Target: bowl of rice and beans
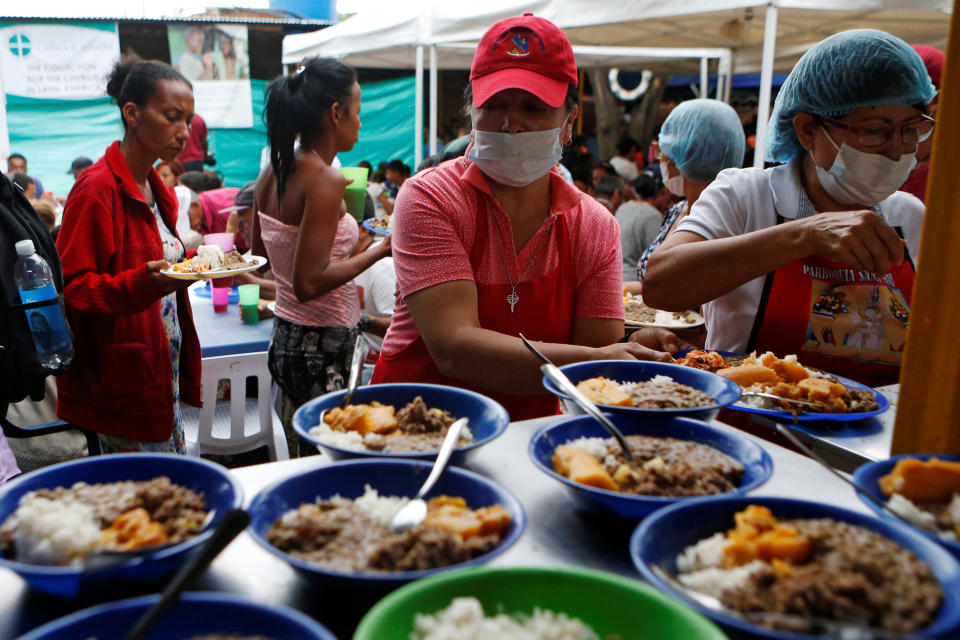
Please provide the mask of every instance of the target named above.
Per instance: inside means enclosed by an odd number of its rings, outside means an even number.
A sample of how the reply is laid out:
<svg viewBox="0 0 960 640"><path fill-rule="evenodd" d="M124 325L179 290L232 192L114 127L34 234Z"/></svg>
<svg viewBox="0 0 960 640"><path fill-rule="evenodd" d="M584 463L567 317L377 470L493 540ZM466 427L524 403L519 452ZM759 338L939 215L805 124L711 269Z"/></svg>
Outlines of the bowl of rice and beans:
<svg viewBox="0 0 960 640"><path fill-rule="evenodd" d="M642 418L612 413L608 416L627 438L635 462L627 464L618 443L589 416L572 417L543 427L533 435L527 451L535 466L561 484L578 509L593 513L636 519L644 517L655 510L683 500L732 492L741 493L757 488L769 479L773 469L772 459L763 448L731 428L722 428L687 418L653 415Z"/></svg>
<svg viewBox="0 0 960 640"><path fill-rule="evenodd" d="M589 399L602 406L604 412L619 415L659 415L680 416L708 421L713 419L720 409L737 401L743 395L740 386L713 373L673 364L648 361L605 360L574 363L559 368ZM545 377L542 384L551 393L561 398L568 412L577 416L583 413Z"/></svg>
<svg viewBox="0 0 960 640"><path fill-rule="evenodd" d="M310 400L294 413L293 424L299 435L335 460L355 458L374 458L434 460L447 429L455 420L466 417L469 422L451 458L451 464L460 465L479 447L493 440L504 432L510 421L506 410L496 401L471 391L442 385L393 383L358 387L348 407L339 408L346 391L333 392Z"/></svg>
<svg viewBox="0 0 960 640"><path fill-rule="evenodd" d="M718 598L728 609L743 613L766 612L805 618L818 618L882 629L895 633L917 633L932 637L954 637L960 627L960 564L944 549L903 525L826 504L793 499L762 497L720 497L709 500L680 504L658 511L640 524L631 538L630 552L640 574L658 588L686 602L725 627L749 635L781 640L819 637L791 623L789 631L766 619L763 625L701 606L658 576L651 566L658 565L690 589Z"/></svg>
<svg viewBox="0 0 960 640"><path fill-rule="evenodd" d="M924 535L940 544L960 560L960 456L945 454L910 454L891 457L886 460L872 462L861 466L854 473L853 481L876 500L883 501ZM858 497L880 516L893 520L893 516L859 493Z"/></svg>
<svg viewBox="0 0 960 640"><path fill-rule="evenodd" d="M0 564L18 573L33 589L70 598L84 588L122 588L132 583L155 583L175 571L194 548L209 538L219 518L230 509L242 506L242 490L224 467L198 458L157 454L126 454L83 458L35 470L0 488ZM155 553L94 572L84 570L84 557L97 550L147 550L153 546L163 546ZM212 522L204 529L205 518L213 510Z"/></svg>
<svg viewBox="0 0 960 640"><path fill-rule="evenodd" d="M307 578L332 588L347 588L383 593L407 582L450 569L482 563L507 550L520 536L527 522L519 501L500 485L476 473L449 466L428 496L427 521L399 535L389 532L390 521L401 505L418 491L433 465L416 460L348 460L313 470L277 482L256 495L250 505L251 523L248 530L255 541Z"/></svg>

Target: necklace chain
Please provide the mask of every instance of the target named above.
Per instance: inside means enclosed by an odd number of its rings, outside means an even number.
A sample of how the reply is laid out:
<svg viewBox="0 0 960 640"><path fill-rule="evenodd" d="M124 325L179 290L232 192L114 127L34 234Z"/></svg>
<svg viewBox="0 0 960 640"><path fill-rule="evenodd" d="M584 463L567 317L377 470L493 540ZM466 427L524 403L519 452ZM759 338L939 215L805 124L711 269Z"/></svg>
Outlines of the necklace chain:
<svg viewBox="0 0 960 640"><path fill-rule="evenodd" d="M496 235L500 256L511 287L511 292L506 298L507 303L509 304L511 313L514 313L514 308L519 299L516 293L516 288L523 280L531 268L546 242L546 240L552 230L552 220L549 226L545 229L537 247L534 253L531 257L526 267L515 283L512 277L510 269L505 256L504 244L499 229L498 223L495 219L493 222L495 235Z"/></svg>

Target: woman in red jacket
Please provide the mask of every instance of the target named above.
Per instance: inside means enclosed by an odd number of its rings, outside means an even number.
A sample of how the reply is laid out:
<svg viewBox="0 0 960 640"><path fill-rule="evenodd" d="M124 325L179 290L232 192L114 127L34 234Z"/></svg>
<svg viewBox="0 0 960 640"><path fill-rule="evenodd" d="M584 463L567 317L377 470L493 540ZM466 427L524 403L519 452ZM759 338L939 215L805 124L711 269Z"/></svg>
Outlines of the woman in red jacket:
<svg viewBox="0 0 960 640"><path fill-rule="evenodd" d="M166 186L153 166L158 159L172 161L183 149L189 136L194 103L191 85L170 65L127 58L118 62L108 80L107 91L120 107L124 129L124 138L108 147L103 157L79 177L67 200L57 246L61 256L65 281L64 294L69 321L74 331L76 354L73 364L58 381L58 417L98 432L104 452L135 451L185 452L180 401L200 404L200 349L185 288L190 283L165 276L160 271L184 257L184 249L176 233L177 200L172 189Z"/></svg>

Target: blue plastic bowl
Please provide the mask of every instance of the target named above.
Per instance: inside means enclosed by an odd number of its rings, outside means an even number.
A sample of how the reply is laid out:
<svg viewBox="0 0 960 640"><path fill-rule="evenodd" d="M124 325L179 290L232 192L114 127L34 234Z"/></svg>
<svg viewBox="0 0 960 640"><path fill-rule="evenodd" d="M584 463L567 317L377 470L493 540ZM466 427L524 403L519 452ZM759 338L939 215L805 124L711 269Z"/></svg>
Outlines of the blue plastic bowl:
<svg viewBox="0 0 960 640"><path fill-rule="evenodd" d="M603 377L620 382L637 382L650 380L657 375L667 375L676 382L701 390L715 399L715 403L705 407L687 408L655 409L602 405L603 411L618 415L686 417L709 421L713 419L721 409L739 400L742 394L742 388L732 381L710 372L675 364L649 361L625 360L602 360L576 363L560 367L561 371L575 384L590 378ZM543 385L548 391L564 400L568 410L575 415L583 414L572 402L567 402L568 397L544 376Z"/></svg>
<svg viewBox="0 0 960 640"><path fill-rule="evenodd" d="M687 547L716 533L733 527L733 515L752 504L767 506L778 519L811 518L829 518L850 523L880 534L909 550L928 565L943 589L944 601L932 624L916 633L924 637L956 637L960 622L960 566L955 558L940 547L905 526L831 505L795 499L745 496L713 499L675 505L654 514L639 525L631 537L630 552L634 563L644 578L660 589L690 605L725 627L751 636L783 640L810 640L824 637L770 630L706 608L691 600L659 578L650 568L655 563L672 573L676 573L676 557Z"/></svg>
<svg viewBox="0 0 960 640"><path fill-rule="evenodd" d="M344 572L328 569L298 559L276 548L267 541L267 532L276 520L287 511L337 494L346 498L356 498L363 494L365 485L370 485L382 495L395 496L414 496L432 469L432 464L411 460L352 460L325 466L280 481L264 489L255 496L248 509L252 519L248 531L260 545L289 564L304 576L327 588L354 589L384 593L414 580L446 571L484 563L506 550L520 537L526 524L526 518L521 504L511 493L495 482L476 473L454 467L447 468L427 498L438 495L462 496L471 509L499 504L510 514L512 522L500 544L493 550L468 562L430 570L403 572Z"/></svg>
<svg viewBox="0 0 960 640"><path fill-rule="evenodd" d="M945 460L960 461L960 456L948 454L909 454L892 457L886 460L868 463L858 467L854 473L853 478L856 485L878 500L886 502L887 498L881 491L878 484L881 477L889 474L900 459L907 458L917 458L923 460L936 457ZM918 527L912 527L918 532L941 545L949 551L960 560L960 543L948 541ZM901 522L874 503L857 492L857 496L870 508L879 515L892 521Z"/></svg>
<svg viewBox="0 0 960 640"><path fill-rule="evenodd" d="M187 593L161 618L156 626L147 636L147 640L185 639L200 635L220 632L248 635L259 635L286 640L336 640L336 636L307 615L287 607L260 604L231 595L216 593ZM118 640L124 636L147 608L159 599L159 595L151 595L117 601L89 608L53 621L22 636L19 640L78 640L95 637L99 640Z"/></svg>
<svg viewBox="0 0 960 640"><path fill-rule="evenodd" d="M553 471L552 456L557 446L581 437L611 437L605 429L588 416L581 416L552 424L537 431L529 442L528 452L535 465L543 472L562 483L568 494L579 509L589 512L632 519L643 518L652 512L675 503L703 499L711 496L683 497L665 497L624 494L577 483ZM663 416L653 416L639 419L635 416L607 414L624 435L640 435L677 438L694 441L711 446L731 456L743 464L745 471L744 478L735 493L744 493L758 487L768 480L773 471L773 463L768 453L756 443L729 430L723 430L693 419Z"/></svg>
<svg viewBox="0 0 960 640"><path fill-rule="evenodd" d="M472 444L457 448L452 455L451 462L459 466L479 447L490 442L503 433L509 424L509 416L504 407L495 401L478 393L450 386L423 384L390 383L358 387L352 400L352 404L363 404L375 401L401 409L419 395L429 407L447 410L455 418L467 417L475 440ZM346 392L342 390L315 398L301 406L293 415L293 426L299 435L335 460L355 458L408 459L431 461L436 458L436 452L420 453L390 453L348 449L324 442L309 434L309 430L318 424L321 412L339 406Z"/></svg>
<svg viewBox="0 0 960 640"><path fill-rule="evenodd" d="M0 558L0 564L16 572L32 587L40 591L64 597L74 597L80 590L99 589L115 590L131 582L144 583L156 582L173 573L187 558L190 552L212 535L212 529L227 510L242 507L242 489L224 467L199 458L167 454L131 454L85 457L35 470L0 488L0 522L5 521L17 508L20 498L27 492L43 488L69 487L80 480L89 484L128 480L141 481L166 475L174 483L204 494L208 509L216 509L212 526L202 534L152 555L89 574L77 567L53 567L36 565Z"/></svg>

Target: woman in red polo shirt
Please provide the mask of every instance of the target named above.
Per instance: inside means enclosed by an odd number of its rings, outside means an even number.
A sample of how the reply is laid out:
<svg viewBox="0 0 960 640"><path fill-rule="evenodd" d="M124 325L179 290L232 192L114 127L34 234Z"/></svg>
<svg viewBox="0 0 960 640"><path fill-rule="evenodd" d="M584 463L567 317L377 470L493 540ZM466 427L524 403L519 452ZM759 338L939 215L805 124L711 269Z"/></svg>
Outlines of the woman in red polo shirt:
<svg viewBox="0 0 960 640"><path fill-rule="evenodd" d="M191 283L165 276L160 272L184 257L184 248L176 234L177 200L172 189L165 184L153 166L158 159L172 161L186 144L195 107L191 85L170 65L127 58L116 65L108 80L107 92L120 106L125 136L107 148L103 157L80 175L67 200L57 246L63 265L65 301L70 324L75 334L75 360L58 381L57 415L66 421L98 432L104 452L135 451L185 452L180 401L200 405L200 349L185 288Z"/></svg>
<svg viewBox="0 0 960 640"><path fill-rule="evenodd" d="M538 361L525 349L517 333L538 341L545 354L558 364L593 359L669 359L669 354L655 349L676 349L676 338L668 332L642 332L636 337L647 344L617 342L624 335L620 245L616 220L600 205L563 180L553 168L561 155L561 144L570 142L577 113L577 71L571 46L562 31L547 20L528 15L498 22L483 36L474 58L467 92L473 125L472 144L466 157L449 161L405 181L396 201L393 246L399 293L396 310L374 373L373 382L434 382L474 388L500 401L515 420L557 413L557 401L542 390Z"/></svg>

